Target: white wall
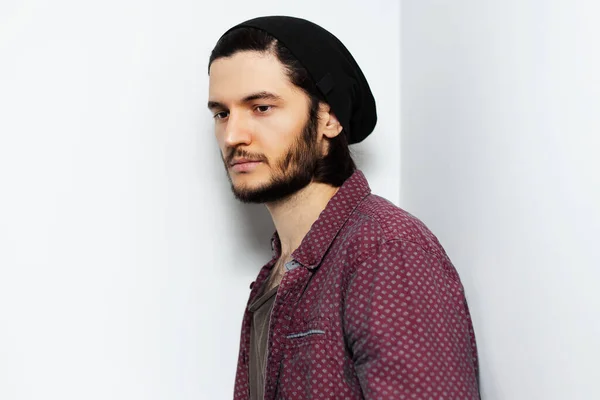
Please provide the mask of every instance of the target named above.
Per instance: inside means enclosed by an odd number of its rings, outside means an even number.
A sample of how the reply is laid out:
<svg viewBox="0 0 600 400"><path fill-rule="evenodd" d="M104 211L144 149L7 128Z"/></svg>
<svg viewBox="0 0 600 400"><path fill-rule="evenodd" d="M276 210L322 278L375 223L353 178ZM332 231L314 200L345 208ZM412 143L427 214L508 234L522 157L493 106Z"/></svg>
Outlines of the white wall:
<svg viewBox="0 0 600 400"><path fill-rule="evenodd" d="M401 204L424 220L442 241L462 277L474 319L480 354L484 400L600 399L600 293L600 266L597 243L600 238L600 46L600 3L594 1L524 0L496 1L402 1L402 173Z"/></svg>
<svg viewBox="0 0 600 400"><path fill-rule="evenodd" d="M393 0L340 1L266 2L230 1L226 3L177 0L152 2L127 0L97 2L32 0L0 3L0 398L4 400L45 399L220 399L231 398L242 312L249 292L248 286L270 254L271 221L263 208L239 206L230 195L207 109L207 62L209 53L221 33L234 24L259 15L288 14L309 18L333 31L353 53L369 79L379 107L379 122L376 133L357 148L357 157L375 191L398 204L399 196L399 4Z"/></svg>

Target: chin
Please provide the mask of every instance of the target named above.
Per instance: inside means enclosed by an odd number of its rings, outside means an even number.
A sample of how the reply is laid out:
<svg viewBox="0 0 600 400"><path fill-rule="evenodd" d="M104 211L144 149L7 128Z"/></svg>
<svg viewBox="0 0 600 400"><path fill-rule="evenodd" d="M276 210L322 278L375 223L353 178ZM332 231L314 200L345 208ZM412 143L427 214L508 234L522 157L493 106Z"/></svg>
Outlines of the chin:
<svg viewBox="0 0 600 400"><path fill-rule="evenodd" d="M241 172L243 173L235 172L230 172L229 175L231 182L237 187L241 186L245 188L257 188L263 185L268 184L270 177L260 173L256 171L250 172Z"/></svg>
<svg viewBox="0 0 600 400"><path fill-rule="evenodd" d="M270 179L267 177L262 177L258 176L253 173L236 173L230 176L231 185L236 192L253 192L258 191L269 185Z"/></svg>
<svg viewBox="0 0 600 400"><path fill-rule="evenodd" d="M264 186L259 183L251 184L246 183L242 183L238 181L233 181L232 184L232 188L234 192L243 193L252 193L258 191L262 186Z"/></svg>

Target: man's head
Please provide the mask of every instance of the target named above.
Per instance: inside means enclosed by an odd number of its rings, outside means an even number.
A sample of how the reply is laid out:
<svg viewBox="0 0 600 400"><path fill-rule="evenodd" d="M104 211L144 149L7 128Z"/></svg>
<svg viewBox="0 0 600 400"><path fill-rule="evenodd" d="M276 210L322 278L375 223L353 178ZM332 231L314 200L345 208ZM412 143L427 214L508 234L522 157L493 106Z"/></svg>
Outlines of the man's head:
<svg viewBox="0 0 600 400"><path fill-rule="evenodd" d="M311 74L283 43L264 30L246 26L241 26L227 32L219 41L211 54L209 66L210 83L209 88L209 106L215 118L215 132L234 193L241 201L262 203L278 201L287 197L308 185L311 181L340 186L356 169L348 148L348 137L345 133L343 124L329 105L323 89L312 78ZM256 163L243 163L250 160Z"/></svg>

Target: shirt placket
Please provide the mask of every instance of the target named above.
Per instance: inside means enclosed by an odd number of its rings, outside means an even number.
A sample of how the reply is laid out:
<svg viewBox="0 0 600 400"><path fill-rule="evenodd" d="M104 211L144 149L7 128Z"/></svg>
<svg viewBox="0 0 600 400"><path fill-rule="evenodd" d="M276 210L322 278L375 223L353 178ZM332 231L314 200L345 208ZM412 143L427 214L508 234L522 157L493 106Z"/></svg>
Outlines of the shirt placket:
<svg viewBox="0 0 600 400"><path fill-rule="evenodd" d="M264 269L270 270L276 260L273 258L268 264L264 266L258 278L249 285L251 290L243 318L242 329L243 334L242 337L243 342L242 349L242 354L243 366L241 370L242 376L241 378L246 380L246 393L245 398L250 399L249 372L249 356L252 314L248 308L256 299L259 289L268 277L268 272Z"/></svg>
<svg viewBox="0 0 600 400"><path fill-rule="evenodd" d="M290 323L292 318L291 314L298 299L309 279L310 271L303 267L297 261L293 260L285 264L286 270L278 288L274 305L271 313L269 327L270 325L267 349L267 356L265 380L264 400L271 400L275 399L282 361L284 340L290 329Z"/></svg>

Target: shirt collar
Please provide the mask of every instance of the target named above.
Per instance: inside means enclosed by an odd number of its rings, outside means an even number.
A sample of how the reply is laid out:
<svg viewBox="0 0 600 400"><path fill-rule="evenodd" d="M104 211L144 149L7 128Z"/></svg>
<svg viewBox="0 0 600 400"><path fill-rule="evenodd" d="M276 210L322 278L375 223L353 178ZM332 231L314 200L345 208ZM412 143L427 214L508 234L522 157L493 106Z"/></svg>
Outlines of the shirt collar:
<svg viewBox="0 0 600 400"><path fill-rule="evenodd" d="M345 181L337 192L330 200L326 206L303 239L300 245L292 254L292 259L298 263L309 269L316 268L320 263L328 249L342 227L350 217L352 213L365 197L372 192L363 173L359 170L355 170L355 172ZM280 256L281 248L279 237L276 231L272 237L271 241L273 254L274 258Z"/></svg>

